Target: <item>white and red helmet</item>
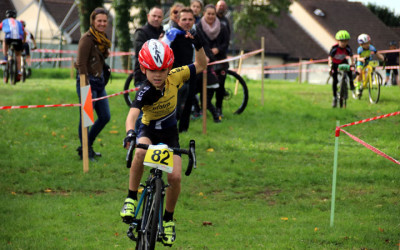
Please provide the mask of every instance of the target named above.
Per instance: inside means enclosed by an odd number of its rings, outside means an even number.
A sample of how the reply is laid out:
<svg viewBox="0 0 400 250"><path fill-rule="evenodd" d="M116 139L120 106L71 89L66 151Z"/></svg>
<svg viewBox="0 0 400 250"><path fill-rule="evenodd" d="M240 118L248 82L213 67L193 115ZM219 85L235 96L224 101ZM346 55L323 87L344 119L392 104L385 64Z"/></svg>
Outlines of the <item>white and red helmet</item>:
<svg viewBox="0 0 400 250"><path fill-rule="evenodd" d="M359 35L357 40L359 44L363 44L369 42L371 41L369 40L371 40L369 35L365 34L361 34Z"/></svg>
<svg viewBox="0 0 400 250"><path fill-rule="evenodd" d="M145 68L151 70L160 70L172 67L174 60L174 55L172 49L165 43L156 39L152 39L145 42L142 47L139 53L139 63Z"/></svg>

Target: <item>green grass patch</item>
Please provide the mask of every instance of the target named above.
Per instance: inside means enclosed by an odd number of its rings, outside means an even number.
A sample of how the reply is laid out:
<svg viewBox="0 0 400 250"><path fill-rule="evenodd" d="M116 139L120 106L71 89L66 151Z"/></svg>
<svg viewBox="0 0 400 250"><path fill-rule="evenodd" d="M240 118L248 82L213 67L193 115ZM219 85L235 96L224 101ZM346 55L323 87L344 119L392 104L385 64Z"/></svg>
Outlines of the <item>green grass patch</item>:
<svg viewBox="0 0 400 250"><path fill-rule="evenodd" d="M265 81L265 104L261 106L261 82L248 80L250 97L247 109L240 116L225 112L222 124L213 123L208 113L207 134L203 134L201 120L191 121L189 131L180 135L181 145L186 146L190 139L196 139L198 167L191 176L182 178L182 191L175 214L177 226L177 241L174 248L181 249L398 249L400 225L400 172L399 166L372 152L343 134L339 138L339 153L336 201L335 226L330 228L331 189L336 119L343 124L399 110L400 87L382 88L380 104L370 105L365 94L362 100L349 100L347 109L331 108L331 86L302 84L285 81ZM89 173L84 174L76 150L79 144L78 133L78 107L0 110L0 249L133 249L135 244L126 237L127 226L120 221L119 212L128 189L128 170L125 166L126 150L121 147L125 133L125 121L128 110L122 96L110 98L111 120L93 146L104 155L98 162L90 163ZM75 79L71 79L69 69L57 70L33 70L33 77L14 86L0 84L0 106L71 103L78 103ZM395 116L344 129L399 160L399 117ZM122 92L126 74L113 74L113 81L106 87L109 94ZM204 226L203 221L213 224Z"/></svg>

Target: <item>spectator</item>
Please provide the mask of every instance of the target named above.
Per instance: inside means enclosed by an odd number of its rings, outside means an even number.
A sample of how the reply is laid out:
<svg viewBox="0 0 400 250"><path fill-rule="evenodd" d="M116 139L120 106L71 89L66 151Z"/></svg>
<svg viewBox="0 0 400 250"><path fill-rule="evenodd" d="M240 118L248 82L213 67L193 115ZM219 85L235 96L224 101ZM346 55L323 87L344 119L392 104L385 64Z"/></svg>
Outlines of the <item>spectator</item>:
<svg viewBox="0 0 400 250"><path fill-rule="evenodd" d="M386 66L399 66L399 52L395 52L391 53L387 53L386 56ZM393 77L395 77L395 82L394 80L395 85L398 85L398 69L390 69L386 69L386 75L385 84L383 84L387 87L390 76L390 71L392 70L393 72ZM395 41L391 41L389 44L389 48L390 50L394 50L397 49L397 42Z"/></svg>
<svg viewBox="0 0 400 250"><path fill-rule="evenodd" d="M37 45L34 37L33 34L26 29L26 25L25 21L20 20L23 25L25 33L25 42L23 45L25 52L26 57L26 61L28 65L28 67L31 67L31 61L30 52L31 48L34 49L36 49Z"/></svg>
<svg viewBox="0 0 400 250"><path fill-rule="evenodd" d="M204 5L202 0L191 0L190 8L192 9L195 19L195 24L196 24L200 21L201 17L201 12L203 8Z"/></svg>
<svg viewBox="0 0 400 250"><path fill-rule="evenodd" d="M178 23L173 25L173 27L166 31L166 34L163 39L170 47L174 53L175 57L173 68L179 67L185 65L191 64L193 61L193 55L194 49L191 40L185 37L187 32L194 32L191 28L193 27L195 20L193 11L188 7L184 7L178 14ZM177 117L179 121L179 132L187 131L189 127L191 108L195 96L196 86L196 79L194 76L191 80L185 82L184 86L178 91L177 110Z"/></svg>
<svg viewBox="0 0 400 250"><path fill-rule="evenodd" d="M175 2L170 8L169 22L168 23L164 25L164 30L167 30L172 27L174 23L177 24L178 22L178 13L179 13L181 9L185 7L182 3L178 2Z"/></svg>
<svg viewBox="0 0 400 250"><path fill-rule="evenodd" d="M206 43L205 50L211 62L228 58L227 57L227 51L229 44L229 36L227 28L222 24L216 16L216 7L212 4L206 5L200 22L196 26L196 30L204 36ZM217 90L216 97L216 112L217 116L221 121L222 113L222 104L225 93L224 83L226 76L226 71L229 67L229 63L223 63L221 64L217 64L213 67L218 76L218 80L219 86ZM208 49L212 50L211 51L211 55L207 53Z"/></svg>
<svg viewBox="0 0 400 250"><path fill-rule="evenodd" d="M16 42L18 44L14 46L16 54L17 60L17 68L19 73L17 79L18 81L20 77L21 65L21 53L23 49L24 31L23 26L21 22L15 19L17 14L15 10L6 10L6 19L3 20L0 25L0 30L2 30L5 34L3 42L3 52L5 57L4 60L7 61L8 59L8 50L9 46L12 42Z"/></svg>
<svg viewBox="0 0 400 250"><path fill-rule="evenodd" d="M85 74L92 90L92 98L99 98L107 95L105 88L107 82L103 70L105 64L105 60L109 54L109 49L111 46L111 42L107 37L105 31L108 24L108 12L102 8L97 8L90 14L90 26L89 31L82 35L78 47L77 60L75 66L77 70L77 82L76 87L79 99L80 97L80 74ZM93 103L93 107L98 117L88 133L89 159L95 162L95 158L102 155L93 151L93 144L96 138L109 121L110 119L110 112L108 99L104 99ZM80 116L79 129L79 136L81 144L82 144L81 124L82 120ZM82 159L82 145L77 149L79 155Z"/></svg>
<svg viewBox="0 0 400 250"><path fill-rule="evenodd" d="M231 36L231 27L229 19L226 16L228 9L228 7L225 1L223 0L219 0L216 5L216 8L217 16L222 24L225 25L228 31L229 37Z"/></svg>
<svg viewBox="0 0 400 250"><path fill-rule="evenodd" d="M135 60L134 75L135 82L135 86L139 86L142 82L146 80L145 75L141 72L140 67L138 60L138 56L139 52L143 45L147 40L154 39L159 39L164 32L163 27L161 26L163 18L163 12L161 8L157 6L151 8L147 16L147 23L142 27L135 30L134 37L134 42L135 56L136 54Z"/></svg>

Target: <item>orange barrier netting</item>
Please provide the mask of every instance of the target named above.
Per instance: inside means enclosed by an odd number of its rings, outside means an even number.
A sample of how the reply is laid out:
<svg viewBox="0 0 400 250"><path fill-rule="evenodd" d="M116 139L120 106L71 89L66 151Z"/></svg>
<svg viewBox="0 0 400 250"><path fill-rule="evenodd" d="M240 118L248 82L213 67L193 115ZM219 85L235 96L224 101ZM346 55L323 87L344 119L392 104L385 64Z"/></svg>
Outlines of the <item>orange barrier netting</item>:
<svg viewBox="0 0 400 250"><path fill-rule="evenodd" d="M340 136L340 131L344 132L347 135L355 141L361 144L372 151L385 158L399 165L400 165L400 161L399 161L388 155L378 149L367 143L357 137L342 129L342 128L359 124L364 123L375 120L389 117L399 115L400 111L396 111L398 112L395 112L379 116L362 120L350 123L336 127L335 134L336 138Z"/></svg>

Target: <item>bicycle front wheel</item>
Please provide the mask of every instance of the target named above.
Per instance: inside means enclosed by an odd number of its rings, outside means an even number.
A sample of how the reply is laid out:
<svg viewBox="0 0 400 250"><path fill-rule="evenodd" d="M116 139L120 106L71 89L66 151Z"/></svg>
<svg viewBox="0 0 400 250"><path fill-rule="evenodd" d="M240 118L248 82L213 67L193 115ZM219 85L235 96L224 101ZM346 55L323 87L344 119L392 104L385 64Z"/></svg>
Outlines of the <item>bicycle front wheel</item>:
<svg viewBox="0 0 400 250"><path fill-rule="evenodd" d="M370 103L374 104L378 103L380 96L380 87L382 84L382 80L383 82L382 76L377 72L372 72L371 75L371 79L370 77L368 85L369 93L369 97Z"/></svg>
<svg viewBox="0 0 400 250"><path fill-rule="evenodd" d="M124 91L128 90L134 87L134 75L132 72L128 77L125 82L124 89ZM130 107L133 100L134 100L134 96L135 97L133 92L129 92L131 93L125 93L124 96L125 101L128 106Z"/></svg>
<svg viewBox="0 0 400 250"><path fill-rule="evenodd" d="M345 108L347 104L348 93L347 80L347 76L344 74L341 79L340 83L338 85L338 91L337 89L339 104L342 109L343 107Z"/></svg>
<svg viewBox="0 0 400 250"><path fill-rule="evenodd" d="M228 70L226 71L227 75L225 85L224 110L225 111L231 112L235 114L241 114L245 109L247 105L249 97L248 90L246 83L240 75L233 71Z"/></svg>
<svg viewBox="0 0 400 250"><path fill-rule="evenodd" d="M162 187L162 182L160 178L156 178L151 194L150 192L147 197L145 202L146 206L143 211L142 220L142 224L143 222L142 228L139 233L138 241L135 249L145 250L150 249L154 249L157 241L158 231L158 227L159 219L161 216L162 211L160 209L161 205Z"/></svg>

